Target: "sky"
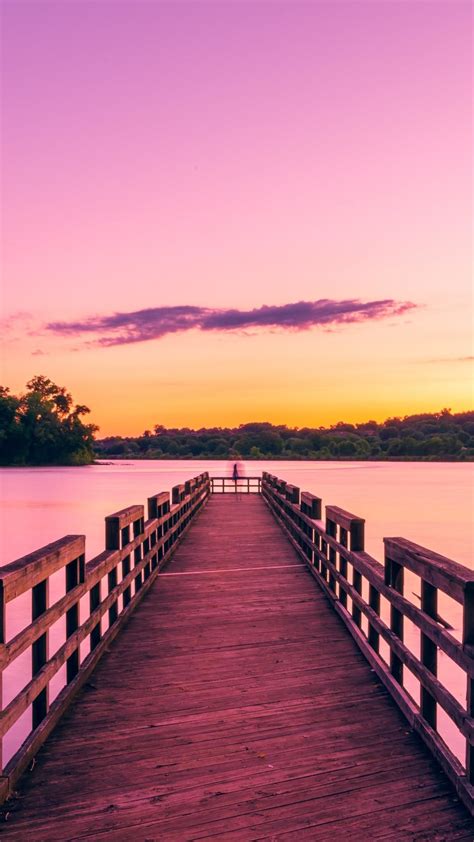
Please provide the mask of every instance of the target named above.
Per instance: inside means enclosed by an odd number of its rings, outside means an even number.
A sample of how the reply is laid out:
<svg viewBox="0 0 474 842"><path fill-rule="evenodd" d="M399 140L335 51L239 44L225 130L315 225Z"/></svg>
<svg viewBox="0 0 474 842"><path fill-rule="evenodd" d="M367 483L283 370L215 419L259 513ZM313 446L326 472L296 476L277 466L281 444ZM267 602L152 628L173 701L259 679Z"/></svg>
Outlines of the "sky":
<svg viewBox="0 0 474 842"><path fill-rule="evenodd" d="M2 94L1 381L17 394L34 374L44 374L70 390L77 402L88 405L102 435L135 435L154 426L233 426L255 420L302 427L452 409L472 409L471 147L471 4L462 0L375 0L198 2L129 0L2 0Z"/></svg>

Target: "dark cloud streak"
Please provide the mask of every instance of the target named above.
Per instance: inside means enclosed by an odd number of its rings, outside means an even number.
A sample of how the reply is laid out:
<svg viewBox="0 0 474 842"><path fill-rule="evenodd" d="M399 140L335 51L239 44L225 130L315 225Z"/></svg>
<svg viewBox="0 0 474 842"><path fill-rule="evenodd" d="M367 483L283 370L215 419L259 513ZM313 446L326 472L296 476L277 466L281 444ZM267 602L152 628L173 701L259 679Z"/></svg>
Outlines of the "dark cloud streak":
<svg viewBox="0 0 474 842"><path fill-rule="evenodd" d="M474 362L474 355L468 355L466 356L452 357L448 357L431 359L424 361L430 364L451 363L457 363Z"/></svg>
<svg viewBox="0 0 474 842"><path fill-rule="evenodd" d="M303 301L281 305L264 306L250 310L226 309L216 309L185 305L181 306L152 308L126 313L117 313L107 316L96 316L73 322L52 322L45 326L47 330L58 335L69 336L96 335L91 344L98 346L109 346L129 344L161 338L169 334L191 330L231 332L258 329L274 329L301 331L316 327L330 328L339 325L384 319L388 317L400 316L417 307L414 303L387 299L365 302L355 299L339 301L326 299L311 302Z"/></svg>

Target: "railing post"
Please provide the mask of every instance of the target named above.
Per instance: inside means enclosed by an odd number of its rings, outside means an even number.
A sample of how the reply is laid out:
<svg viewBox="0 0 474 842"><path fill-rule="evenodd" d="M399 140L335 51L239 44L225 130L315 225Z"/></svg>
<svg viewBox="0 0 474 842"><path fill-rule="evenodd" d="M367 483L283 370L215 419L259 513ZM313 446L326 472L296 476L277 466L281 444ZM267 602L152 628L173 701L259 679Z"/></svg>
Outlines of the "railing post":
<svg viewBox="0 0 474 842"><path fill-rule="evenodd" d="M32 622L40 617L48 608L49 596L49 578L46 578L32 588ZM32 678L36 675L47 662L49 655L49 632L47 629L32 645ZM32 703L32 724L33 730L37 728L48 712L49 706L49 684L41 690Z"/></svg>
<svg viewBox="0 0 474 842"><path fill-rule="evenodd" d="M320 520L321 516L322 502L320 498L308 492L302 492L301 497L301 502L300 507L303 514L314 520ZM316 533L314 527L307 525L307 534L311 541L312 548L308 553L308 557L312 565L314 565L319 572L320 566L319 559L316 550L319 550L320 542L318 533Z"/></svg>
<svg viewBox="0 0 474 842"><path fill-rule="evenodd" d="M115 566L108 574L108 592L110 595L116 586L118 581L117 566ZM117 599L111 605L108 612L109 620L109 626L110 628L117 619L118 615L118 610Z"/></svg>
<svg viewBox="0 0 474 842"><path fill-rule="evenodd" d="M85 578L85 572L84 555L66 564L66 593L74 589L79 583L83 583ZM68 638L76 631L79 626L79 600L66 612L66 638ZM66 669L67 677L67 683L70 683L77 674L79 670L80 660L80 647L78 646L67 660L67 665Z"/></svg>
<svg viewBox="0 0 474 842"><path fill-rule="evenodd" d="M404 567L389 557L386 548L385 553L385 584L391 587L400 594L403 594L404 580ZM390 628L403 643L403 614L391 603L390 612ZM390 648L390 670L396 681L403 686L403 663L399 657Z"/></svg>
<svg viewBox="0 0 474 842"><path fill-rule="evenodd" d="M151 570L151 562L149 558L144 567L143 570L144 581L148 580ZM149 555L150 549L150 538L145 538L143 542L143 558Z"/></svg>
<svg viewBox="0 0 474 842"><path fill-rule="evenodd" d="M364 541L365 521L336 506L330 505L326 507L326 534L332 541L322 542L329 547L328 559L344 580L348 582L348 560L345 553L345 549L352 553L364 551ZM336 591L335 576L330 572L329 579L330 587L337 595L342 606L347 607L347 595L341 582ZM362 575L352 564L352 587L358 594L362 596ZM361 625L362 610L353 598L352 603L352 619L360 629ZM335 542L336 546L331 545Z"/></svg>
<svg viewBox="0 0 474 842"><path fill-rule="evenodd" d="M124 548L130 541L130 527L128 526L121 531L117 525L118 539L118 547ZM126 555L122 561L122 579L130 572L130 555ZM123 605L125 606L131 601L131 586L129 586L124 590L123 597ZM117 580L117 572L115 568L112 580L108 579L109 591L115 586L112 581ZM110 612L109 614L109 624L112 625L113 620L110 619Z"/></svg>
<svg viewBox="0 0 474 842"><path fill-rule="evenodd" d="M365 545L365 521L361 519L355 519L350 522L349 537L350 544L348 549L352 552L364 551ZM362 596L362 576L360 572L353 567L353 587L358 594ZM361 610L358 606L353 604L352 609L352 616L359 629L361 626L361 622L362 614Z"/></svg>
<svg viewBox="0 0 474 842"><path fill-rule="evenodd" d="M341 554L339 554L339 570L342 576L347 580L347 559ZM340 527L339 530L339 542L344 548L348 548L348 534L347 529ZM347 608L347 593L341 585L339 591L339 599L343 607Z"/></svg>
<svg viewBox="0 0 474 842"><path fill-rule="evenodd" d="M294 504L299 505L300 499L300 488L292 485L287 485L285 492L286 498L290 503Z"/></svg>
<svg viewBox="0 0 474 842"><path fill-rule="evenodd" d="M474 647L474 583L468 583L465 588L464 592L463 613L463 645ZM471 743L468 736L466 739L466 773L467 779L470 784L474 784L474 747ZM474 679L467 673L467 712L469 716L474 717Z"/></svg>
<svg viewBox="0 0 474 842"><path fill-rule="evenodd" d="M437 645L427 635L421 632L421 644L420 648L422 664L435 676L437 676ZM422 579L421 582L421 610L433 619L437 619L437 588ZM432 694L421 684L421 711L423 716L432 728L436 729L437 712L436 701Z"/></svg>
<svg viewBox="0 0 474 842"><path fill-rule="evenodd" d="M336 522L326 517L326 531L327 535L336 539L337 537L337 526ZM328 560L336 567L336 550L330 545L328 545ZM336 593L336 580L330 568L329 570L329 586L332 592Z"/></svg>
<svg viewBox="0 0 474 842"><path fill-rule="evenodd" d="M101 582L100 579L90 590L89 597L89 601L90 615L100 606L101 600ZM101 637L101 619L99 619L98 623L95 625L90 634L90 644L91 652L99 644Z"/></svg>
<svg viewBox="0 0 474 842"><path fill-rule="evenodd" d="M369 605L376 614L380 616L380 593L374 585L370 584L369 587ZM370 645L375 652L379 653L379 640L380 636L378 632L369 621L368 636L368 640Z"/></svg>
<svg viewBox="0 0 474 842"><path fill-rule="evenodd" d="M129 526L121 528L120 521L118 517L111 516L106 518L106 549L111 550L119 550L130 542L130 530ZM107 588L109 595L117 583L117 567L115 566L107 575ZM110 628L116 620L118 615L118 608L116 600L110 607L108 612L109 624Z"/></svg>
<svg viewBox="0 0 474 842"><path fill-rule="evenodd" d="M122 579L126 578L130 572L131 568L131 562L130 555L128 555L123 558L122 563ZM128 585L123 592L123 604L124 608L130 603L131 599L131 585Z"/></svg>
<svg viewBox="0 0 474 842"><path fill-rule="evenodd" d="M106 533L105 546L107 550L116 550L120 549L121 543L121 532L118 519L110 517L105 520Z"/></svg>
<svg viewBox="0 0 474 842"><path fill-rule="evenodd" d="M133 521L133 538L139 537L144 531L144 519L141 517ZM142 559L142 550L143 544L141 543L134 550L134 566L138 565ZM143 570L135 577L135 593L142 587L144 580L144 573Z"/></svg>
<svg viewBox="0 0 474 842"><path fill-rule="evenodd" d="M134 540L140 537L144 530L144 508L139 504L106 517L106 550L124 550ZM108 573L107 578L109 595L118 585L118 565L121 561L119 556L114 566ZM119 612L119 606L116 598L109 608L108 614L109 618L109 628L116 622ZM129 575L131 564L131 548L129 553L121 558L122 566L122 576ZM135 566L141 561L141 554L142 542L133 549L133 557ZM151 516L154 516L153 509L157 510L157 499L161 495L156 495L152 498L148 498L148 511L152 510ZM124 591L123 598L123 606L128 605L132 598L131 587L127 586ZM135 578L135 593L139 590L143 582L141 571Z"/></svg>

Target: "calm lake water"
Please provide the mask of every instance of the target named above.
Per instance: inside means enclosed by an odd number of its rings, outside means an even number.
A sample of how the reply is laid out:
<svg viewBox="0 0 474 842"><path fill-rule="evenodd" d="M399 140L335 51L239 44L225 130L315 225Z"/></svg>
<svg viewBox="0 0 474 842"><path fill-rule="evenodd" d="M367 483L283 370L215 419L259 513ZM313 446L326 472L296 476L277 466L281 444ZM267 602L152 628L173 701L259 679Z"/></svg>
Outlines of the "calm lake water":
<svg viewBox="0 0 474 842"><path fill-rule="evenodd" d="M323 504L334 504L366 519L366 550L383 563L383 536L402 536L432 549L474 569L473 548L474 473L472 464L456 463L275 462L258 461L246 463L246 476L259 475L264 469L323 498ZM67 534L86 534L87 560L104 549L104 516L129 505L146 502L147 498L205 470L214 476L231 475L232 464L219 461L118 461L113 463L76 468L1 469L0 476L2 505L0 529L1 564L5 564ZM24 653L5 673L3 704L7 704L24 684L31 672L30 653ZM440 654L439 676L461 702L465 703L465 680L460 670ZM13 611L7 612L7 640L29 622L29 603L19 597ZM28 711L6 737L6 758L12 755L28 731L31 715ZM454 627L453 635L460 636L460 612L454 602L440 599L439 611ZM455 752L462 758L463 746L449 720L440 714L440 729ZM59 621L51 631L51 652L55 651L65 638L63 625ZM407 623L406 636L411 648L419 655L419 633ZM407 577L406 594L417 604L420 583ZM64 684L64 672L60 670L51 685L51 701ZM418 689L407 675L407 687L418 701ZM51 583L52 594L60 595L59 576Z"/></svg>
<svg viewBox="0 0 474 842"><path fill-rule="evenodd" d="M474 495L474 465L466 463L259 462L246 463L246 475L258 475L267 470L321 497L324 504L336 504L366 519L366 542L368 551L381 560L383 555L382 536L402 536L431 548L466 565L472 566L473 535L472 522ZM104 516L128 505L146 502L146 498L205 470L212 475L231 475L232 465L219 461L118 461L113 463L75 468L0 469L2 507L0 539L1 563L6 563L66 534L86 534L89 559L104 548Z"/></svg>

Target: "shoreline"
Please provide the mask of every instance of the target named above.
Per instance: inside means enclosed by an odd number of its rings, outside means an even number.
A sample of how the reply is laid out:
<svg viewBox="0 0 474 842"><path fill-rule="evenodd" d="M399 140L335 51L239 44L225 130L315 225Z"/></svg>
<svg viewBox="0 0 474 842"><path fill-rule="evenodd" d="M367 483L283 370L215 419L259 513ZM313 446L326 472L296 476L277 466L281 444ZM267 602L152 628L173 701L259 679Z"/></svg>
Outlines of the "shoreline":
<svg viewBox="0 0 474 842"><path fill-rule="evenodd" d="M379 463L384 464L391 463L398 464L402 463L423 464L429 463L440 464L474 464L474 456L467 456L463 458L435 457L422 457L418 458L396 457L383 459L377 458L337 457L317 459L292 457L277 458L264 456L259 458L249 457L242 458L239 460L248 463L257 463L266 462L285 463L289 462L314 464L332 462L337 463L346 462L355 462L363 464ZM0 468L17 469L70 468L81 469L100 466L112 465L122 462L216 462L227 463L232 461L232 457L181 457L157 458L141 457L134 454L129 456L111 457L98 457L91 462L86 464L56 463L0 464Z"/></svg>

